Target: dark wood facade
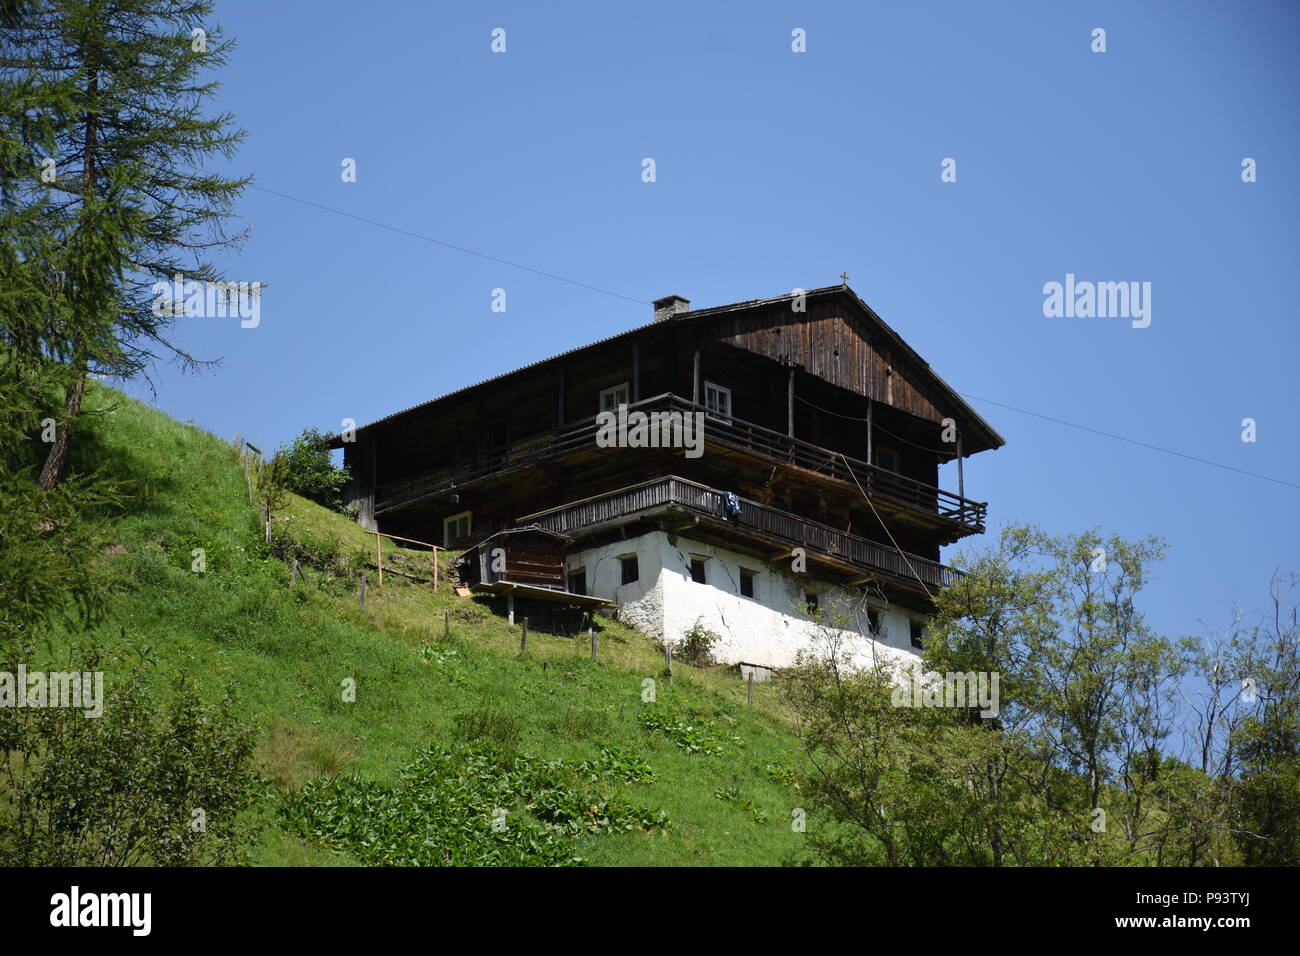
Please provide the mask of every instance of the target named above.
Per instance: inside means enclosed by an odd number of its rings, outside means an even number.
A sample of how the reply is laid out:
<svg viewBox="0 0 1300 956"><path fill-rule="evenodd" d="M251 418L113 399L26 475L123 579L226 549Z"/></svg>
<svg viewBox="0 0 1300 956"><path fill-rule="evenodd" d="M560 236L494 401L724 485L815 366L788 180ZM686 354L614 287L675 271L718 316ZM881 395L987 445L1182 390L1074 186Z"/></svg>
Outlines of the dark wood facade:
<svg viewBox="0 0 1300 956"><path fill-rule="evenodd" d="M559 591L567 590L564 560L567 545L573 541L560 534L534 526L500 531L464 552L458 566L463 585L472 587L479 584L491 584L502 581Z"/></svg>
<svg viewBox="0 0 1300 956"><path fill-rule="evenodd" d="M620 490L673 476L680 486L734 493L771 519L750 547L838 547L846 558L825 554L854 580L892 574L880 548L916 559L898 587L941 571L916 571L919 564L938 566L940 546L984 529L986 505L937 486L939 464L1003 445L1003 439L847 287L837 286L792 296L684 312L685 300L660 300L654 323L453 393L365 426L343 448L354 478L351 496L363 523L412 537L464 547L540 513L555 513L584 500L612 499ZM622 386L632 410L707 414L699 458L680 448L600 448L595 441L602 392ZM709 385L728 390L727 413L707 409ZM566 526L551 529L580 538L587 532Z"/></svg>
<svg viewBox="0 0 1300 956"><path fill-rule="evenodd" d="M565 567L565 554L573 539L537 524L497 532L465 550L456 564L460 583L473 590L505 595L590 608L605 606L610 603L585 594L581 588L572 593ZM513 621L513 600L511 611Z"/></svg>

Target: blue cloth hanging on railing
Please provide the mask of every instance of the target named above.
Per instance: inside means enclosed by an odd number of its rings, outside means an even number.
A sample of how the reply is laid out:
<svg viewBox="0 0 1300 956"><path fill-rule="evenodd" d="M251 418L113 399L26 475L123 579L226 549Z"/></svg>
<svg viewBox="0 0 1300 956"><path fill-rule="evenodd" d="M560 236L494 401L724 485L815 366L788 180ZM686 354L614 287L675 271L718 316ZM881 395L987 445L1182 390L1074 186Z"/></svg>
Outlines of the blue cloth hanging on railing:
<svg viewBox="0 0 1300 956"><path fill-rule="evenodd" d="M741 507L739 497L733 492L726 492L724 495L724 509L728 517L734 518L741 513Z"/></svg>

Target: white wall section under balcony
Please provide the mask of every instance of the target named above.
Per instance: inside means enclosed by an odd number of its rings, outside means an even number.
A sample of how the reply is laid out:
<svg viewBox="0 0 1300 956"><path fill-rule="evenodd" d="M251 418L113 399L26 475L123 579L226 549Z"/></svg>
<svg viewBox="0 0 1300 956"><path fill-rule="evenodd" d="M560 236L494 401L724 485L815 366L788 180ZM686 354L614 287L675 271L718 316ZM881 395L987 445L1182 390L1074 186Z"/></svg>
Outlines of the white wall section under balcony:
<svg viewBox="0 0 1300 956"><path fill-rule="evenodd" d="M868 666L880 659L895 665L914 663L918 653L910 644L911 611L873 601L870 606L879 610L880 634L870 638L867 606L860 591L842 588L793 571L788 567L680 536L671 544L667 532L655 531L637 537L571 553L566 560L569 571L585 568L588 593L618 603L620 618L656 638L679 642L697 620L721 636L714 655L724 663L746 662L771 667L790 667L801 649L822 649L827 636L833 635L856 666ZM842 618L845 628L819 627L803 610L808 591L816 593L821 616L827 623ZM637 555L639 581L623 585L620 556ZM753 598L741 594L741 569L755 572ZM692 557L704 559L705 584L691 579Z"/></svg>

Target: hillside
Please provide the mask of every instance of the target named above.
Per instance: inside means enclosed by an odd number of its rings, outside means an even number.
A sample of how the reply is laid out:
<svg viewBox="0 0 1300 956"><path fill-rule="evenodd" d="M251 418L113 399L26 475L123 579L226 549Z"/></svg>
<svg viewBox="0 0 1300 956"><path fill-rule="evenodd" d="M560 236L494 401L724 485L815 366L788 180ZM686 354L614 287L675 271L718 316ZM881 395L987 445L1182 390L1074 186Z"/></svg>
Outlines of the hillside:
<svg viewBox="0 0 1300 956"><path fill-rule="evenodd" d="M104 521L102 571L111 595L111 617L90 635L106 654L106 699L111 707L115 660L148 660L159 693L184 672L212 699L233 686L239 712L257 728L256 768L267 782L255 813L254 862L268 866L411 862L553 862L577 858L593 864L777 864L799 857L802 837L789 824L799 798L786 782L803 758L776 690L758 685L752 708L736 674L675 664L672 680L664 678L662 652L650 639L611 619L598 618L599 660L591 662L586 634L571 637L533 621L524 654L499 602L455 596L444 564L439 588L389 573L380 587L370 569L366 605L359 608L354 575L373 557L374 539L349 520L297 497L276 519L274 547L262 544L237 456L230 444L97 385L86 395L90 413L74 447L74 464L113 475L128 493L125 508ZM429 557L388 546L385 561L418 573ZM501 808L518 845L503 850L490 825ZM306 579L291 588L289 554L302 555ZM61 634L49 650L57 660L82 635ZM644 679L655 678L656 702L642 701ZM443 835L460 849L431 856ZM355 702L344 701L344 681L355 681ZM205 570L193 571L195 549L203 549Z"/></svg>

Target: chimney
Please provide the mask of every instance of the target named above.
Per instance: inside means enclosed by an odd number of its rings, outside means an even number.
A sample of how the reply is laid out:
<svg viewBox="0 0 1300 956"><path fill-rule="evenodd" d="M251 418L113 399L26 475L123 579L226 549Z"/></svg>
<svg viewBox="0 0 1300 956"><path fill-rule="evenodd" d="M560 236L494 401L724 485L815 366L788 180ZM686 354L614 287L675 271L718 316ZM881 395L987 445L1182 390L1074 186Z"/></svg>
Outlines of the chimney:
<svg viewBox="0 0 1300 956"><path fill-rule="evenodd" d="M689 311L689 300L678 295L671 295L653 301L654 312L654 320L657 322L671 319L675 315Z"/></svg>

